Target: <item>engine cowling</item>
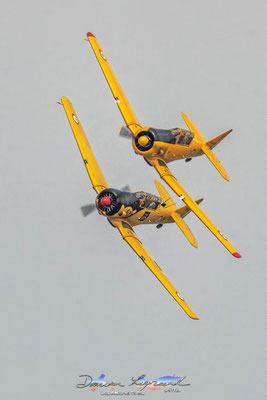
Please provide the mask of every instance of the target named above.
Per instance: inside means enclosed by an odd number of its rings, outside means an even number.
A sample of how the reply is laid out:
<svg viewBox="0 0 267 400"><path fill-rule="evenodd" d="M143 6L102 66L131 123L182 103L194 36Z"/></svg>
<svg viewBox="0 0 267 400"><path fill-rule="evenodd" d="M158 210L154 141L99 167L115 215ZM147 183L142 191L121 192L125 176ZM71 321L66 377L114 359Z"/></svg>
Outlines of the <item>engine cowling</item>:
<svg viewBox="0 0 267 400"><path fill-rule="evenodd" d="M117 213L121 207L121 203L119 200L119 195L120 191L113 189L108 188L99 193L96 199L96 206L100 214L106 215L107 216L111 216Z"/></svg>
<svg viewBox="0 0 267 400"><path fill-rule="evenodd" d="M145 131L142 131L138 133L134 140L134 142L136 149L140 152L146 152L150 150L153 146L155 139L154 133L149 130Z"/></svg>

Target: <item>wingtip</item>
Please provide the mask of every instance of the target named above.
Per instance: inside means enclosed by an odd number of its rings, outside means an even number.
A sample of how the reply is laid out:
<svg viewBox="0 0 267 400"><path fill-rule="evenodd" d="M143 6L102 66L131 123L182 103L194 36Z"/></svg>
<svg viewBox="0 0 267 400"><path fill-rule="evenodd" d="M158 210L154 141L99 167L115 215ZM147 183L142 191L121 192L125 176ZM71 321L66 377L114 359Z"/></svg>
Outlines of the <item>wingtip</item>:
<svg viewBox="0 0 267 400"><path fill-rule="evenodd" d="M233 255L233 256L237 258L242 258L242 256L237 252L231 254Z"/></svg>
<svg viewBox="0 0 267 400"><path fill-rule="evenodd" d="M226 181L230 181L230 179L227 173L223 168L221 165L222 170L221 168L221 170L216 167L216 164L215 166L218 170L221 175Z"/></svg>
<svg viewBox="0 0 267 400"><path fill-rule="evenodd" d="M66 105L66 103L73 104L71 102L67 97L63 96L62 95L61 99L63 106L65 102Z"/></svg>
<svg viewBox="0 0 267 400"><path fill-rule="evenodd" d="M88 32L87 35L87 37L95 37L94 34L93 34L90 32Z"/></svg>

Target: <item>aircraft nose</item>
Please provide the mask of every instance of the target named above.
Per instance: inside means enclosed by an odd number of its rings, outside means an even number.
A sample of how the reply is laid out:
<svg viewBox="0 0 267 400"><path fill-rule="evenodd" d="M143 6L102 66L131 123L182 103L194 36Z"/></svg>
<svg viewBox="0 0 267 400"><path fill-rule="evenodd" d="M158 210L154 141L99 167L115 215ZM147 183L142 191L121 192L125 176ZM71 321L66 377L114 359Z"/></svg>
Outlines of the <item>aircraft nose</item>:
<svg viewBox="0 0 267 400"><path fill-rule="evenodd" d="M143 147L147 146L150 140L148 136L144 135L142 136L138 139L138 143L142 146L145 146Z"/></svg>
<svg viewBox="0 0 267 400"><path fill-rule="evenodd" d="M102 197L100 201L103 206L109 206L111 203L111 199L109 197L105 196L103 197Z"/></svg>

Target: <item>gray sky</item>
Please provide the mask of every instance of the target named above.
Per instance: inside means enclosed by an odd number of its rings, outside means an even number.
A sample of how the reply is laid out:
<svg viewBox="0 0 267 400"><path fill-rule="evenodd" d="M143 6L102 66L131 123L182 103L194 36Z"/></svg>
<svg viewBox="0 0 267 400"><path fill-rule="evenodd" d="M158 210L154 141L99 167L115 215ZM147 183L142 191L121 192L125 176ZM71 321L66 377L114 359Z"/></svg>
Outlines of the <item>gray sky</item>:
<svg viewBox="0 0 267 400"><path fill-rule="evenodd" d="M1 263L0 397L4 399L77 399L100 398L100 392L75 388L80 374L89 374L96 378L103 372L108 379L127 383L132 378L145 373L149 380L169 374L186 375L191 386L183 388L179 396L184 400L264 399L264 351L264 269L266 262L266 155L266 12L265 1L152 1L104 0L36 2L26 1L3 2L1 9L0 109L1 121L0 151L1 199ZM83 40L88 30L96 35L141 123L159 128L186 127L179 112L184 111L197 125L207 140L230 128L234 132L214 150L230 176L230 182L224 181L206 158L198 158L187 164L179 160L170 165L170 169L193 198L204 197L202 208L231 241L244 258L235 260L192 214L186 219L200 245L197 250L190 246L174 224L158 231L152 226L138 227L136 231L144 245L200 317L199 321L190 320L104 218L96 213L85 219L80 214L79 207L96 199L63 109L56 103L63 94L71 99L109 184L117 189L129 183L134 191L141 189L157 194L153 181L157 176L153 169L147 167L142 158L134 155L130 142L117 137L116 132L122 119L89 44ZM175 398L176 394L146 391L146 399Z"/></svg>

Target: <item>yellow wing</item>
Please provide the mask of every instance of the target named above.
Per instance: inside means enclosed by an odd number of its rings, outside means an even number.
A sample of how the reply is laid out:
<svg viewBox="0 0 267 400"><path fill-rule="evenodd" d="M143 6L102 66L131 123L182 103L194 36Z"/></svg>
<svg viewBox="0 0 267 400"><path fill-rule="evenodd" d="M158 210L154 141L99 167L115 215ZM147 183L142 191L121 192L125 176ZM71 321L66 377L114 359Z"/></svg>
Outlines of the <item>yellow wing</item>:
<svg viewBox="0 0 267 400"><path fill-rule="evenodd" d="M223 235L221 232L212 222L201 209L198 205L181 186L171 172L165 163L161 160L150 160L149 161L155 168L161 177L173 190L180 198L195 214L206 226L215 236L226 248L234 257L240 258L241 256L231 244Z"/></svg>
<svg viewBox="0 0 267 400"><path fill-rule="evenodd" d="M89 143L87 139L81 124L73 107L71 102L65 97L62 97L61 100L74 135L78 146L80 151L88 173L92 183L93 187L97 193L101 192L103 189L108 188L108 185L96 159Z"/></svg>
<svg viewBox="0 0 267 400"><path fill-rule="evenodd" d="M127 126L131 131L135 135L137 131L141 128L141 126L130 105L117 79L110 66L108 61L97 40L92 33L87 33L87 38L91 45L97 59L108 83L115 100L125 121Z"/></svg>
<svg viewBox="0 0 267 400"><path fill-rule="evenodd" d="M141 242L136 235L131 226L127 223L123 221L119 220L112 220L112 225L116 226L121 234L123 238L141 259L158 279L176 301L183 309L192 319L198 319L197 315L193 311L185 301L184 299L163 272L143 246Z"/></svg>

